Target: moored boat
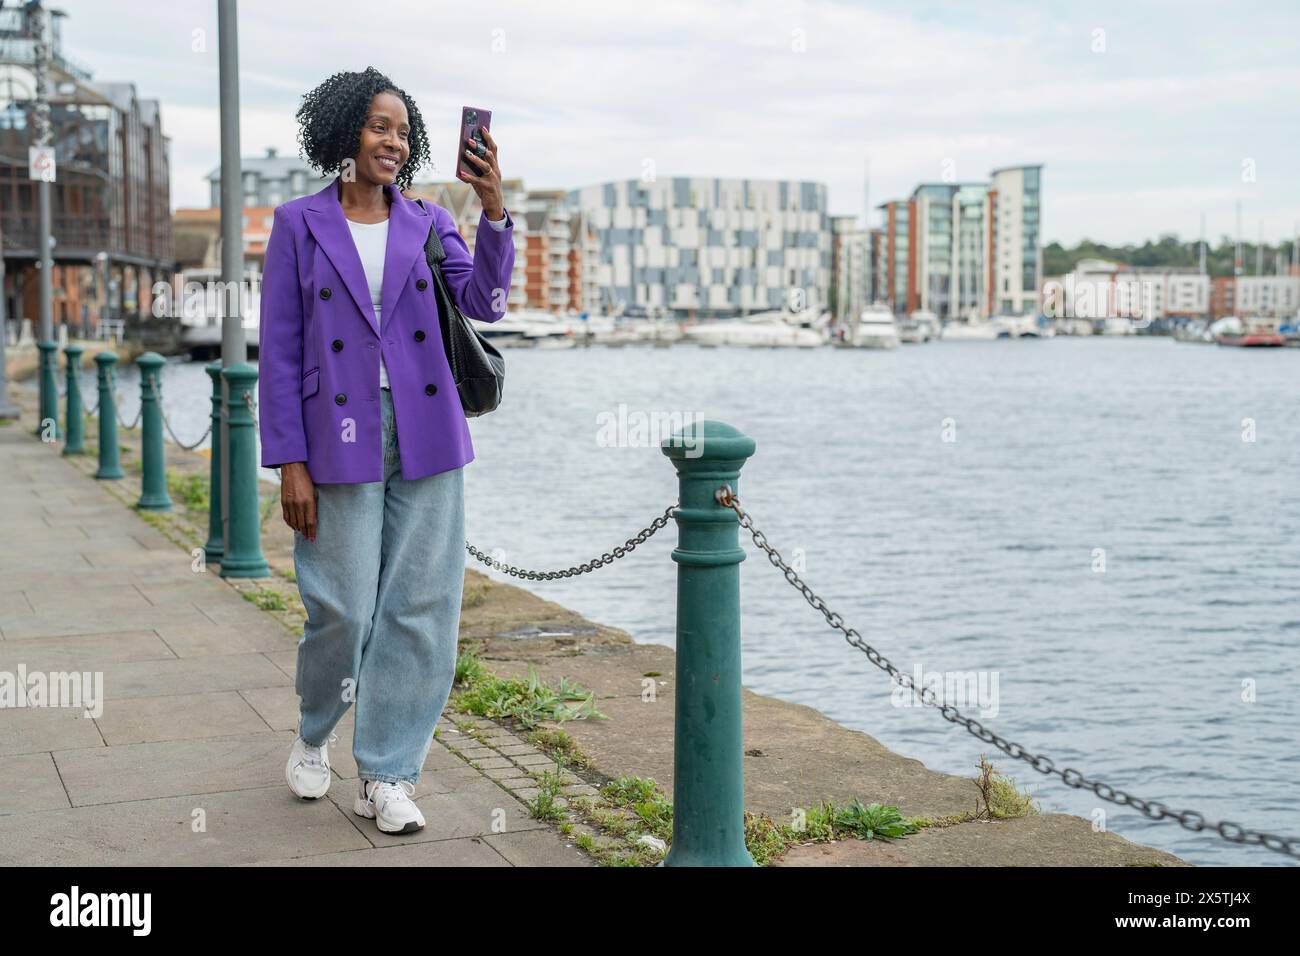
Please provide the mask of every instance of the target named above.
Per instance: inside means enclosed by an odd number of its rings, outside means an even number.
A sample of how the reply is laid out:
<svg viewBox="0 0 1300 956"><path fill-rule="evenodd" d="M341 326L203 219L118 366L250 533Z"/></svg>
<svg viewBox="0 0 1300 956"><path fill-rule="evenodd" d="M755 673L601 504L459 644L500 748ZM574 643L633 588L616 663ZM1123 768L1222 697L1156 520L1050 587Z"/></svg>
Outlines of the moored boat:
<svg viewBox="0 0 1300 956"><path fill-rule="evenodd" d="M939 338L944 341L987 341L997 339L1001 330L999 325L991 321L969 321L949 320L942 328Z"/></svg>
<svg viewBox="0 0 1300 956"><path fill-rule="evenodd" d="M938 336L939 322L937 315L933 311L923 310L915 310L906 318L897 320L898 335L901 342L908 344L921 344L929 341Z"/></svg>
<svg viewBox="0 0 1300 956"><path fill-rule="evenodd" d="M886 306L880 303L875 303L861 312L853 328L847 335L843 344L858 348L890 349L898 347L900 343L900 335L892 311Z"/></svg>
<svg viewBox="0 0 1300 956"><path fill-rule="evenodd" d="M1246 347L1280 347L1286 345L1286 340L1283 335L1275 333L1245 333L1238 335L1219 335L1216 340L1218 345Z"/></svg>
<svg viewBox="0 0 1300 956"><path fill-rule="evenodd" d="M686 341L705 347L728 346L759 347L786 347L807 348L820 346L827 341L826 325L830 315L820 315L810 310L799 314L774 311L743 317L701 322L683 327L682 333Z"/></svg>
<svg viewBox="0 0 1300 956"><path fill-rule="evenodd" d="M1222 346L1245 347L1281 347L1286 345L1286 337L1280 332L1276 322L1261 318L1243 319L1233 316L1229 316L1215 322L1209 329L1216 343Z"/></svg>

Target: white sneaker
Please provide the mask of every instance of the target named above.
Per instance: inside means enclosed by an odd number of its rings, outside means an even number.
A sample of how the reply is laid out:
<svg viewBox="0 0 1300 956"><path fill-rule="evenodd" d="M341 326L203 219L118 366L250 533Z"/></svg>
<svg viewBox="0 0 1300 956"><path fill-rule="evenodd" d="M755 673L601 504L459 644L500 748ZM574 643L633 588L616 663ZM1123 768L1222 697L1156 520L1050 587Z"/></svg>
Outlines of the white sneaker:
<svg viewBox="0 0 1300 956"><path fill-rule="evenodd" d="M425 820L418 807L410 798L414 792L414 786L405 780L397 783L359 779L359 794L355 802L354 810L356 814L369 819L375 819L379 829L386 833L409 833L421 830L425 827Z"/></svg>
<svg viewBox="0 0 1300 956"><path fill-rule="evenodd" d="M303 799L318 799L328 792L331 781L331 770L327 754L328 742L337 741L337 734L331 733L327 742L318 747L312 746L300 736L295 739L286 767L286 780L291 791L297 796Z"/></svg>

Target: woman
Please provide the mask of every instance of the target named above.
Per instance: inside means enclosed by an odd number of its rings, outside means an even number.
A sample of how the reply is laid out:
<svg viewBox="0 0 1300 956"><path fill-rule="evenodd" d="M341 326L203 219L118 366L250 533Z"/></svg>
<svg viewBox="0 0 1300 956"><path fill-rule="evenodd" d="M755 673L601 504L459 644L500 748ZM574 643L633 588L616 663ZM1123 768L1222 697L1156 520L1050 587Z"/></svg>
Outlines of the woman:
<svg viewBox="0 0 1300 956"><path fill-rule="evenodd" d="M448 256L441 266L453 295L467 316L491 322L504 316L514 257L511 219L505 210L495 141L484 129L485 157L464 146L468 162L478 175L461 173L483 205L473 257L448 211L427 201L423 208L400 193L429 158L425 126L413 100L379 71L336 73L307 95L297 113L304 156L322 174L339 173L323 190L276 207L261 286L259 408L263 466L280 468L283 518L294 530L294 567L308 619L298 650L296 682L301 718L285 771L289 787L299 798L316 799L328 793L331 777L327 748L335 726L353 702L357 705L353 745L359 778L354 810L388 833L414 833L426 823L411 798L453 681L464 570L463 466L474 458L467 425L443 347L431 273L423 251L430 228L436 229Z"/></svg>

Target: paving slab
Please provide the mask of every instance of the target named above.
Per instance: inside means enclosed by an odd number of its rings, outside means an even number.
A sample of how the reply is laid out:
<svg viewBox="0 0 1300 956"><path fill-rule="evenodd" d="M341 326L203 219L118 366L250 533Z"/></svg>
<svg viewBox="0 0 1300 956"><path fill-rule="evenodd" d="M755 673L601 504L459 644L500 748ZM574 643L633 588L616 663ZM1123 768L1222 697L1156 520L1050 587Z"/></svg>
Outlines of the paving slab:
<svg viewBox="0 0 1300 956"><path fill-rule="evenodd" d="M369 847L369 842L330 800L300 801L281 785L256 789L161 798L0 816L0 865L79 866L145 866L228 865Z"/></svg>

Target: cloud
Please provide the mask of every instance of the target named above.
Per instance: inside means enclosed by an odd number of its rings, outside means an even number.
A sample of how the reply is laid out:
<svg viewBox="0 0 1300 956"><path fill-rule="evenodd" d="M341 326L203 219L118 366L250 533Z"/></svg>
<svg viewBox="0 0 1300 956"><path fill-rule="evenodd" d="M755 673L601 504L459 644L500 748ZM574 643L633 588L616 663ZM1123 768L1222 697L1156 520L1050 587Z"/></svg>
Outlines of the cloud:
<svg viewBox="0 0 1300 956"><path fill-rule="evenodd" d="M872 3L729 0L714 2L516 4L482 0L471 7L390 0L367 26L366 8L337 0L240 6L241 128L245 155L272 145L296 153L294 114L302 94L334 71L376 65L420 102L440 168L450 168L459 106L470 103L493 108L505 172L541 189L639 176L645 159L654 159L658 173L817 180L828 185L832 213L861 213L867 161L872 202L908 195L917 182L936 179L949 159L962 179L984 179L993 166L1044 162L1044 230L1049 238L1136 241L1207 218L1211 235L1232 230L1239 197L1252 235L1262 218L1267 237L1290 235L1300 211L1291 171L1300 167L1300 131L1291 117L1300 83L1300 16L1284 2L1255 8L1249 17L1225 5L1100 2L1081 12L1074 5L999 3L937 5L887 0ZM89 0L62 0L65 47L104 79L134 79L143 95L161 97L173 151L173 201L178 205L207 204L206 174L218 160L215 12L209 0L178 0L134 19ZM1260 177L1245 190L1239 176L1243 158L1254 161Z"/></svg>

